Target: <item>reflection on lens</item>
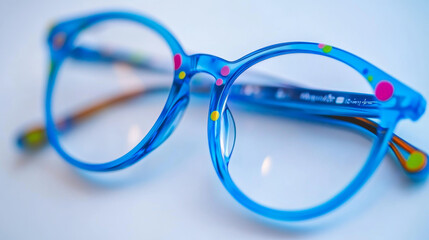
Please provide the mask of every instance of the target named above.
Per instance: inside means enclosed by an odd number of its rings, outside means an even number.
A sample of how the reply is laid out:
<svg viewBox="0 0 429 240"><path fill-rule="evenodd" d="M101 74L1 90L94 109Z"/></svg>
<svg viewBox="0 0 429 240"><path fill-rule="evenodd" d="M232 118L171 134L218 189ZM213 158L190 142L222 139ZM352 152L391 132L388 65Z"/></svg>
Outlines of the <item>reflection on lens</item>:
<svg viewBox="0 0 429 240"><path fill-rule="evenodd" d="M74 42L74 47L65 59L59 70L53 93L52 110L61 147L69 155L81 161L89 163L102 163L114 160L124 155L141 142L157 120L166 102L173 80L174 71L171 50L163 38L156 33L142 25L128 21L118 20L104 23L99 23L82 31Z"/></svg>
<svg viewBox="0 0 429 240"><path fill-rule="evenodd" d="M291 54L269 59L255 65L239 76L232 87L227 103L236 127L235 147L230 155L228 169L232 179L241 191L254 201L265 206L281 210L296 210L312 207L327 201L338 193L356 176L368 157L373 141L356 125L340 120L333 122L332 118L312 115L310 111L302 111L295 109L270 105L257 106L257 102L262 102L264 96L259 86L284 87L285 91L275 91L276 99L285 99L297 87L317 90L371 93L371 88L359 74L343 63L321 56L305 54ZM255 102L243 101L244 95Z"/></svg>

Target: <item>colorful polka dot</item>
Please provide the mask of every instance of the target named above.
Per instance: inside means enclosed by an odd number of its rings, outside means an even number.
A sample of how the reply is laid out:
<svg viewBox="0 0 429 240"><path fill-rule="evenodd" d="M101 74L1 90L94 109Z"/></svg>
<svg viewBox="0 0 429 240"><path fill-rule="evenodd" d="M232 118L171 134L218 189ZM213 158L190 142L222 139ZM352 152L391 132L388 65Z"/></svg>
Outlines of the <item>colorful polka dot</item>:
<svg viewBox="0 0 429 240"><path fill-rule="evenodd" d="M182 63L182 58L180 54L175 54L174 57L174 66L175 70L177 70L181 67Z"/></svg>
<svg viewBox="0 0 429 240"><path fill-rule="evenodd" d="M57 50L62 48L65 42L66 38L66 34L62 32L60 32L56 34L53 38L53 48Z"/></svg>
<svg viewBox="0 0 429 240"><path fill-rule="evenodd" d="M371 75L370 74L367 78L368 81L371 82L373 81L373 76Z"/></svg>
<svg viewBox="0 0 429 240"><path fill-rule="evenodd" d="M28 134L26 137L26 143L30 145L36 145L42 141L44 140L44 132L39 130L40 131L33 131L29 133Z"/></svg>
<svg viewBox="0 0 429 240"><path fill-rule="evenodd" d="M390 99L393 96L394 90L393 84L388 81L384 80L378 83L375 89L375 95L379 101L386 101Z"/></svg>
<svg viewBox="0 0 429 240"><path fill-rule="evenodd" d="M181 71L178 76L180 80L181 79L184 79L186 77L186 73L183 71Z"/></svg>
<svg viewBox="0 0 429 240"><path fill-rule="evenodd" d="M365 76L368 72L368 69L365 68L363 71L363 73Z"/></svg>
<svg viewBox="0 0 429 240"><path fill-rule="evenodd" d="M221 86L223 83L223 81L220 77L218 80L217 78L216 84L217 86Z"/></svg>
<svg viewBox="0 0 429 240"><path fill-rule="evenodd" d="M326 45L322 48L322 50L323 52L328 53L332 50L332 46Z"/></svg>
<svg viewBox="0 0 429 240"><path fill-rule="evenodd" d="M218 119L220 115L218 111L213 111L210 116L210 119L213 121L219 120Z"/></svg>
<svg viewBox="0 0 429 240"><path fill-rule="evenodd" d="M222 66L221 72L220 72L223 77L224 75L224 77L229 75L230 71L230 68L228 66L224 66L223 68Z"/></svg>
<svg viewBox="0 0 429 240"><path fill-rule="evenodd" d="M318 48L323 49L323 48L325 45L326 44L319 43L318 46Z"/></svg>
<svg viewBox="0 0 429 240"><path fill-rule="evenodd" d="M411 171L415 171L420 170L425 166L426 162L426 157L422 152L418 151L414 151L414 152L410 154L407 160L406 164L406 168Z"/></svg>

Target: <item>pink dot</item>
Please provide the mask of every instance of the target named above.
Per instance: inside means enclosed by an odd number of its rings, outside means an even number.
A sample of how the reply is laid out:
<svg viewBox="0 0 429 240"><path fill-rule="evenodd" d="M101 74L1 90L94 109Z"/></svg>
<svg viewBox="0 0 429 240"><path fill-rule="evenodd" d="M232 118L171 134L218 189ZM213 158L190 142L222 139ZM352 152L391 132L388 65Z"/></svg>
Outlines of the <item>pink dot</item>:
<svg viewBox="0 0 429 240"><path fill-rule="evenodd" d="M384 80L378 83L375 89L375 95L379 101L386 101L390 99L393 96L394 90L393 84L388 81Z"/></svg>
<svg viewBox="0 0 429 240"><path fill-rule="evenodd" d="M221 86L223 84L223 80L219 78L218 80L217 78L216 84L217 86Z"/></svg>
<svg viewBox="0 0 429 240"><path fill-rule="evenodd" d="M180 67L182 63L182 58L180 54L176 54L175 56L174 54L174 66L175 70L178 70Z"/></svg>
<svg viewBox="0 0 429 240"><path fill-rule="evenodd" d="M224 66L223 68L222 66L221 73L222 76L227 76L230 72L230 68L228 66Z"/></svg>
<svg viewBox="0 0 429 240"><path fill-rule="evenodd" d="M318 48L322 49L325 45L326 44L319 43L318 46Z"/></svg>

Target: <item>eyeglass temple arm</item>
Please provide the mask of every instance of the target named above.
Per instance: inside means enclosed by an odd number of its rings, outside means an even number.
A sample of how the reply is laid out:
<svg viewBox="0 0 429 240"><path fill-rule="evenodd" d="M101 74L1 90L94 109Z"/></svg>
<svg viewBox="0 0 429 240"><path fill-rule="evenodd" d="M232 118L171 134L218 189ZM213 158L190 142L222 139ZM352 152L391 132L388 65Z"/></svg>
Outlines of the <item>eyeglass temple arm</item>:
<svg viewBox="0 0 429 240"><path fill-rule="evenodd" d="M146 94L154 93L158 91L167 90L162 88L149 88L130 91L97 103L75 113L65 118L57 123L57 129L60 131L67 131L74 125L98 113L107 108L117 104L125 102ZM413 173L421 171L426 167L428 155L422 151L396 135L395 134L389 144L389 146L403 168L409 173ZM43 146L47 143L46 130L43 125L39 125L25 131L18 137L18 145L23 148L28 149L37 149ZM360 127L365 130L375 135L377 132L378 124L365 118L344 116L326 115L322 117L330 118L350 123ZM210 88L200 88L195 90L199 93L209 93ZM232 93L230 97L235 98L244 97L242 96L234 96L236 93ZM241 84L240 88L247 86Z"/></svg>
<svg viewBox="0 0 429 240"><path fill-rule="evenodd" d="M287 107L296 110L303 111L307 114L318 115L322 113L324 117L351 123L375 135L379 126L374 122L365 118L365 114L369 117L374 114L376 115L377 102L372 95L342 92L324 91L302 88L291 85L283 85L282 87L262 86L253 84L235 84L232 88L229 96L231 100L273 107ZM56 123L58 131L67 131L74 125L90 117L107 108L120 103L128 101L140 96L161 91L169 91L164 87L151 87L129 91L97 103L90 106L82 110L76 112ZM389 143L390 148L405 171L412 173L420 172L426 168L428 155L401 138L394 135ZM145 63L139 61L143 58L131 58L125 54L114 56L107 54L110 52L100 53L99 51L78 47L76 51L81 53L75 55L76 58L88 61L92 61L115 62L119 61L152 70L148 59ZM47 144L46 129L42 124L29 129L20 134L17 140L19 147L26 149L37 149ZM351 114L359 112L364 116L362 117L338 116L333 112L326 116L326 109L331 109L336 105L342 104L350 104ZM193 88L193 92L208 94L210 91L211 84L202 84ZM363 114L354 108L364 109ZM153 70L163 72L163 69L158 68ZM317 107L308 107L316 104Z"/></svg>
<svg viewBox="0 0 429 240"><path fill-rule="evenodd" d="M142 54L136 53L130 53L126 51L122 51L111 48L104 48L96 49L80 46L76 46L70 53L70 57L77 60L90 62L103 63L124 63L132 66L136 68L149 70L154 73L169 73L170 69L163 59L159 60L150 55L150 57Z"/></svg>
<svg viewBox="0 0 429 240"><path fill-rule="evenodd" d="M343 115L336 115L334 111L330 114L326 114L326 107L334 109L335 105L347 104L352 109L356 107L362 109L367 107L366 111L357 114L363 115L371 113L375 106L375 97L368 94L359 94L346 92L328 91L315 90L287 85L281 87L269 86L264 86L252 84L234 84L230 92L229 99L233 101L241 102L246 104L259 105L264 107L286 109L296 111L306 114L347 122L359 127L376 136L380 126L375 122L363 117L359 117ZM428 174L429 168L426 168L427 164L428 154L412 145L406 141L394 134L389 143L390 148L405 171L409 173L415 173L424 171ZM343 109L340 113L344 113Z"/></svg>

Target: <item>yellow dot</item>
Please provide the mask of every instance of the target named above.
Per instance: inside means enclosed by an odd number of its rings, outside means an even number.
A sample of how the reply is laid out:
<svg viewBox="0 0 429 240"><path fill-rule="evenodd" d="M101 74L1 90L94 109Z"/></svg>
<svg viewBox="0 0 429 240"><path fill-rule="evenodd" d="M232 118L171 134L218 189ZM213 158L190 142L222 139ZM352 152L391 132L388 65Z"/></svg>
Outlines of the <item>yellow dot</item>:
<svg viewBox="0 0 429 240"><path fill-rule="evenodd" d="M407 160L406 165L407 168L412 171L417 171L422 169L425 165L426 156L421 152L419 151L414 151L414 152L410 154Z"/></svg>
<svg viewBox="0 0 429 240"><path fill-rule="evenodd" d="M218 111L213 111L210 116L210 117L212 121L216 121L219 117L220 115Z"/></svg>
<svg viewBox="0 0 429 240"><path fill-rule="evenodd" d="M186 75L187 74L183 71L181 71L178 76L179 76L179 79L184 79Z"/></svg>

